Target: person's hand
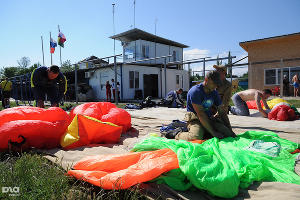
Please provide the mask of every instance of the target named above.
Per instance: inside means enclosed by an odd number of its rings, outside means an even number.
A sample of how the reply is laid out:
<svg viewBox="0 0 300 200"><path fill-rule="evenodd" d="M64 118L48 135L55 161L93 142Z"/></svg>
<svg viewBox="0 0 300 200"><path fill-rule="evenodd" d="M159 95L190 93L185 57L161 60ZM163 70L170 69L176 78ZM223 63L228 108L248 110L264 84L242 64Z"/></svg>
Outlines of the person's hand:
<svg viewBox="0 0 300 200"><path fill-rule="evenodd" d="M262 113L263 117L268 118L268 114L264 111L262 111Z"/></svg>

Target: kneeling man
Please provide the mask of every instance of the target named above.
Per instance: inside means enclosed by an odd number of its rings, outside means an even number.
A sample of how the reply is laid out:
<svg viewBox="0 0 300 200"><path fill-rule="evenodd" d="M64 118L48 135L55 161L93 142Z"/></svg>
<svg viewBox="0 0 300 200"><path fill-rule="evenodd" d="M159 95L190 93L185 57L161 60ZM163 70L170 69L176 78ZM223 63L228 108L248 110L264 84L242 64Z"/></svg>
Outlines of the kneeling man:
<svg viewBox="0 0 300 200"><path fill-rule="evenodd" d="M267 118L269 116L268 115L267 111L270 110L269 106L267 105L266 100L267 99L272 95L272 91L269 89L265 89L262 91L254 89L247 89L249 90L242 91L237 93L232 96L232 101L233 99L234 106L230 107L230 112L235 115L245 116L249 116L250 115L248 106L247 105L246 101L248 101L255 100L256 102L257 107L259 111L263 116ZM266 109L264 111L261 105L260 100L262 100L263 104Z"/></svg>
<svg viewBox="0 0 300 200"><path fill-rule="evenodd" d="M187 95L187 112L185 116L188 126L188 132L182 132L178 134L175 138L190 141L190 140L205 139L213 137L216 137L221 139L225 137L234 137L236 136L229 128L225 126L223 121L212 112L212 106L216 105L218 110L222 102L216 90L217 86L221 84L220 76L219 72L215 71L210 71L206 76L204 82L200 84L193 86L189 91Z"/></svg>

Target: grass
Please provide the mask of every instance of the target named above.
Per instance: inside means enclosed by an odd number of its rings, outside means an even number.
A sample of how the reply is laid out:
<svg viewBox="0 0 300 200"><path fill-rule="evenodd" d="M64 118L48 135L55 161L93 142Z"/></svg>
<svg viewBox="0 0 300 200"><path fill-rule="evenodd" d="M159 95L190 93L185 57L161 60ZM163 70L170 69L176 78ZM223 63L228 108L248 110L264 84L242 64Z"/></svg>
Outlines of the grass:
<svg viewBox="0 0 300 200"><path fill-rule="evenodd" d="M300 108L300 100L287 100L290 104L294 105L296 108Z"/></svg>
<svg viewBox="0 0 300 200"><path fill-rule="evenodd" d="M122 200L133 199L131 200L146 199L140 192L138 188L134 187L127 190L117 190L107 191L84 182L65 175L66 171L57 165L37 154L27 153L16 155L1 153L0 156L1 160L0 165L0 187L19 187L19 193L0 193L0 199L71 199L100 199L107 200L111 199ZM10 196L10 194L14 194L17 196Z"/></svg>

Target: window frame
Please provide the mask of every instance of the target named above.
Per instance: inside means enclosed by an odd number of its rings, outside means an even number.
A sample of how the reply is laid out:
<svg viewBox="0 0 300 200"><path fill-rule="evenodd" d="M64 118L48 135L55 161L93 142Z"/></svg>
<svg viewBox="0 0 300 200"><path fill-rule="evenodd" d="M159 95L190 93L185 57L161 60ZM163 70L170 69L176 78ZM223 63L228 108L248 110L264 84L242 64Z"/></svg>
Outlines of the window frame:
<svg viewBox="0 0 300 200"><path fill-rule="evenodd" d="M291 67L277 68L265 68L264 71L264 85L267 86L271 86L280 85L279 79L280 70L284 70L283 71L284 74L286 70L288 71L288 75L290 83L292 84L292 79L291 81L292 77L291 72L292 67L293 69L295 68L299 68L299 73L297 74L300 74L300 66L295 66ZM266 71L268 70L275 70L275 84L267 84L266 81Z"/></svg>
<svg viewBox="0 0 300 200"><path fill-rule="evenodd" d="M139 71L131 70L133 71L129 71L129 88L132 89L138 89L139 87L139 81L140 83L139 79L140 81L139 76Z"/></svg>

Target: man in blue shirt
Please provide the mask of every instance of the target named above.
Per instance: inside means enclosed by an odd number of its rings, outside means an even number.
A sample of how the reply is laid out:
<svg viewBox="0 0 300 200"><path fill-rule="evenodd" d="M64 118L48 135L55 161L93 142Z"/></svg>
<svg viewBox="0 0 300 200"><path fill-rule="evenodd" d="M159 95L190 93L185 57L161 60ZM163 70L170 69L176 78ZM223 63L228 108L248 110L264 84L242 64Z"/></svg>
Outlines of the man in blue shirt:
<svg viewBox="0 0 300 200"><path fill-rule="evenodd" d="M46 93L48 95L47 96L51 103L51 106L56 107L62 99L66 91L66 80L65 76L61 73L58 66L54 65L53 65L48 68L44 66L39 67L34 70L31 75L31 86L33 90L34 96L38 107L44 108L44 103Z"/></svg>
<svg viewBox="0 0 300 200"><path fill-rule="evenodd" d="M184 103L182 99L181 100L181 95L183 91L184 90L180 88L180 89L170 91L166 96L165 100L165 104L169 107L174 108L184 107Z"/></svg>
<svg viewBox="0 0 300 200"><path fill-rule="evenodd" d="M220 76L219 72L215 71L210 71L206 76L204 82L200 84L193 86L189 91L187 95L187 112L185 118L188 124L188 128L189 132L182 132L176 135L175 139L181 139L189 141L199 139L207 139L212 137L216 137L221 139L230 136L235 138L235 134L225 126L223 122L217 117L217 113L214 113L212 109L213 105L218 107L222 103L220 98L216 89L221 83Z"/></svg>

